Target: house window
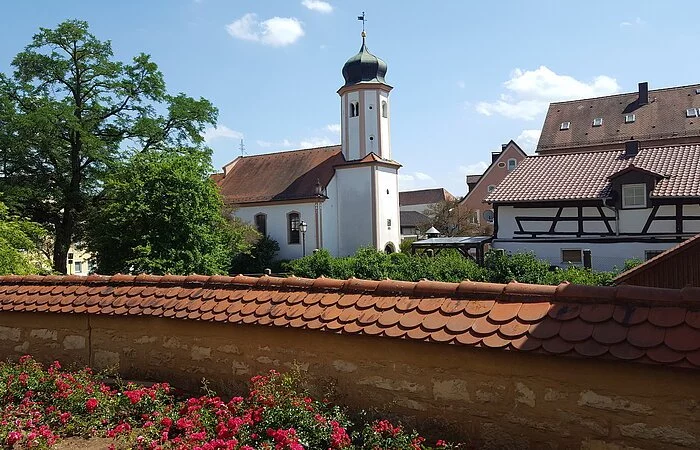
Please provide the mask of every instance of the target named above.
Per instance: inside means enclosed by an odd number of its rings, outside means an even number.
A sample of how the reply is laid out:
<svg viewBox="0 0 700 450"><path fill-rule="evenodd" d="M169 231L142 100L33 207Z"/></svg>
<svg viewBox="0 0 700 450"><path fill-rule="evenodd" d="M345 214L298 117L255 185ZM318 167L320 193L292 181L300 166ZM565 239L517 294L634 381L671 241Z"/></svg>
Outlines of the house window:
<svg viewBox="0 0 700 450"><path fill-rule="evenodd" d="M592 125L593 127L597 127L602 126L603 122L603 118L594 118Z"/></svg>
<svg viewBox="0 0 700 450"><path fill-rule="evenodd" d="M513 158L512 158L507 161L508 166L508 171L510 171L514 170L517 166L517 160Z"/></svg>
<svg viewBox="0 0 700 450"><path fill-rule="evenodd" d="M83 268L83 264L82 261L75 261L74 266L74 273L78 274L82 273Z"/></svg>
<svg viewBox="0 0 700 450"><path fill-rule="evenodd" d="M287 215L288 219L288 244L300 244L300 232L299 227L300 221L300 217L299 213L295 212L291 212Z"/></svg>
<svg viewBox="0 0 700 450"><path fill-rule="evenodd" d="M562 122L560 126L560 130L569 130L570 128L570 122L568 121L564 122Z"/></svg>
<svg viewBox="0 0 700 450"><path fill-rule="evenodd" d="M494 212L491 210L485 210L483 214L485 220L489 223L493 223L494 221Z"/></svg>
<svg viewBox="0 0 700 450"><path fill-rule="evenodd" d="M487 187L487 191L490 193L494 191L496 187L495 185L490 185Z"/></svg>
<svg viewBox="0 0 700 450"><path fill-rule="evenodd" d="M645 253L645 260L649 260L657 256L662 253L664 252L660 250L646 250Z"/></svg>
<svg viewBox="0 0 700 450"><path fill-rule="evenodd" d="M646 184L641 183L639 184L630 184L622 186L622 208L646 208Z"/></svg>
<svg viewBox="0 0 700 450"><path fill-rule="evenodd" d="M381 105L381 109L382 117L384 118L388 118L388 106L386 101L382 101Z"/></svg>
<svg viewBox="0 0 700 450"><path fill-rule="evenodd" d="M582 250L580 249L561 249L562 262L566 264L582 264L583 259Z"/></svg>
<svg viewBox="0 0 700 450"><path fill-rule="evenodd" d="M633 123L635 122L636 118L635 114L626 114L624 118L625 119L625 123Z"/></svg>
<svg viewBox="0 0 700 450"><path fill-rule="evenodd" d="M391 229L391 225L392 223L391 219L387 219L387 226L390 230Z"/></svg>
<svg viewBox="0 0 700 450"><path fill-rule="evenodd" d="M698 117L698 109L696 108L690 108L686 109L686 116L687 118L691 118Z"/></svg>
<svg viewBox="0 0 700 450"><path fill-rule="evenodd" d="M262 213L260 213L255 215L254 220L255 226L257 230L261 235L265 236L267 235L266 228L266 214Z"/></svg>

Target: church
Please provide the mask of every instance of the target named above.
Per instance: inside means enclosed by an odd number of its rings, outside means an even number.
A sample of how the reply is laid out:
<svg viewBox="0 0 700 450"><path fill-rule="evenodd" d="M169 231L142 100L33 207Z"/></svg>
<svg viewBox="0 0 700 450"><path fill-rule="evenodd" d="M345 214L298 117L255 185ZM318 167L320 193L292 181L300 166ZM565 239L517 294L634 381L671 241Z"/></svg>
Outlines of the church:
<svg viewBox="0 0 700 450"><path fill-rule="evenodd" d="M280 248L278 258L283 259L297 259L316 249L327 249L333 256L348 256L361 247L370 246L386 252L398 251L400 241L398 171L401 165L392 159L390 128L390 93L392 88L386 81L387 63L369 52L366 43L366 35L363 30L361 50L344 64L342 71L344 83L337 92L340 97L341 115L341 141L339 145L240 157L223 166L223 173L213 175L226 204L234 207L233 215L254 225L260 233L278 241Z"/></svg>

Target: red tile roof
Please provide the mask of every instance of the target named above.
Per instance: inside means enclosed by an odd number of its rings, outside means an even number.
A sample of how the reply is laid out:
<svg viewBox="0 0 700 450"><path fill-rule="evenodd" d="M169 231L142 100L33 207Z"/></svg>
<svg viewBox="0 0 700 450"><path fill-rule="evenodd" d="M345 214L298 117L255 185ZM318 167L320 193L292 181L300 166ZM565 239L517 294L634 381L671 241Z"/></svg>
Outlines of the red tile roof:
<svg viewBox="0 0 700 450"><path fill-rule="evenodd" d="M650 194L651 198L700 197L700 145L688 145L647 148L642 148L636 156L626 158L623 151L606 151L535 156L524 159L516 170L509 174L485 200L492 203L561 200L603 199L608 196L610 185L609 177L631 166L663 176Z"/></svg>
<svg viewBox="0 0 700 450"><path fill-rule="evenodd" d="M226 204L240 204L271 201L310 199L315 197L315 188L318 180L325 188L334 174L334 166L345 163L340 146L331 146L251 156L239 157L227 166L226 175L217 181Z"/></svg>
<svg viewBox="0 0 700 450"><path fill-rule="evenodd" d="M700 137L700 119L686 117L686 108L700 108L700 96L695 91L700 88L700 84L649 91L649 104L638 105L638 92L626 93L596 98L550 103L538 144L537 151L542 153L555 150L569 150L609 143L622 143L632 138L643 141L685 137ZM625 123L624 115L628 113L635 113L635 122ZM594 118L603 118L602 126L592 127ZM559 130L562 122L570 122L570 128L566 130Z"/></svg>
<svg viewBox="0 0 700 450"><path fill-rule="evenodd" d="M285 327L344 334L356 334L464 346L577 357L596 358L700 369L700 287L675 290L631 286L601 287L572 285L546 286L511 283L506 285L465 281L461 283L384 281L252 277L116 275L111 277L95 276L8 276L0 277L0 308L6 312L31 312L125 316L145 316L249 325Z"/></svg>
<svg viewBox="0 0 700 450"><path fill-rule="evenodd" d="M427 204L431 204L449 200L451 201L455 199L453 195L443 188L433 188L431 189L427 189L408 191L399 192L399 206L405 206Z"/></svg>
<svg viewBox="0 0 700 450"><path fill-rule="evenodd" d="M625 283L640 286L648 286L670 288L682 288L686 286L700 287L700 233L639 265L618 275L613 282L617 284Z"/></svg>

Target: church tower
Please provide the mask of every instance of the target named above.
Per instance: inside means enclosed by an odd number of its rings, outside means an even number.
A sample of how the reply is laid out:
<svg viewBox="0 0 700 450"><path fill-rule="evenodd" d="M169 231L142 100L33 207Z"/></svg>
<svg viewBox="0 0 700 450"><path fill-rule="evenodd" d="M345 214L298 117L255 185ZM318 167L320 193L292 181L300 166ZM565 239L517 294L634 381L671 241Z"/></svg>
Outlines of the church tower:
<svg viewBox="0 0 700 450"><path fill-rule="evenodd" d="M337 91L341 98L341 144L344 157L348 161L361 159L372 153L384 159L391 160L391 145L389 128L390 114L389 92L393 89L385 81L384 77L387 71L387 64L382 60L369 52L366 45L366 33L362 31L362 45L358 53L349 59L341 70L346 83Z"/></svg>
<svg viewBox="0 0 700 450"><path fill-rule="evenodd" d="M392 89L384 79L387 69L387 63L369 52L366 45L366 35L363 30L361 50L346 62L341 71L345 82L338 92L341 99L341 146L345 163L335 167L335 187L337 191L337 217L338 255L353 254L360 247L369 246L388 252L399 251L400 235L398 192L398 170L402 166L392 159L389 121L390 117L389 94Z"/></svg>

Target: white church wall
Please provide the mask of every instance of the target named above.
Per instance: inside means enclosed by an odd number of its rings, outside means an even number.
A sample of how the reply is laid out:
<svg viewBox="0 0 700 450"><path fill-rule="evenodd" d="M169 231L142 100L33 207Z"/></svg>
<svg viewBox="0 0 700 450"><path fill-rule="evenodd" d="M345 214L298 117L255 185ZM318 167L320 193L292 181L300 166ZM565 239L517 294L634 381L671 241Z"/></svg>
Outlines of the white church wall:
<svg viewBox="0 0 700 450"><path fill-rule="evenodd" d="M392 243L394 251L398 251L401 238L400 231L398 200L398 180L397 169L379 166L375 170L376 183L377 225L378 234L377 247L383 251L388 243Z"/></svg>
<svg viewBox="0 0 700 450"><path fill-rule="evenodd" d="M378 106L380 117L380 140L382 152L382 157L386 159L391 159L392 157L391 153L390 134L390 127L389 123L391 112L388 96L384 91L379 91L379 97L380 101ZM387 117L383 117L381 110L382 101L387 103Z"/></svg>
<svg viewBox="0 0 700 450"><path fill-rule="evenodd" d="M338 247L338 225L339 221L338 198L338 189L337 176L334 176L326 188L328 199L321 205L322 229L322 247L328 250L332 255L336 256L339 254Z"/></svg>
<svg viewBox="0 0 700 450"><path fill-rule="evenodd" d="M284 204L260 206L240 207L234 211L235 216L253 225L255 214L262 213L267 214L267 234L279 243L280 250L277 256L278 259L296 259L302 257L303 251L301 238L299 244L290 244L288 241L288 222L287 214L291 212L298 212L300 215L300 221L305 221L308 227L306 234L306 253L309 254L315 247L317 230L315 224L313 203L295 203L291 204Z"/></svg>
<svg viewBox="0 0 700 450"><path fill-rule="evenodd" d="M379 143L378 120L379 112L377 104L377 94L376 90L367 90L363 92L364 99L364 108L361 119L364 121L365 131L364 140L365 138L366 153L368 154L372 152L380 156Z"/></svg>
<svg viewBox="0 0 700 450"><path fill-rule="evenodd" d="M352 254L361 246L374 245L373 234L372 195L371 166L356 166L337 169L335 177L337 183L338 237L338 256L346 256Z"/></svg>
<svg viewBox="0 0 700 450"><path fill-rule="evenodd" d="M347 127L342 129L344 142L347 144L349 154L347 160L353 160L360 159L360 120L366 115L362 110L359 117L350 117L349 112L349 104L352 102L359 102L360 98L359 93L355 91L346 93L341 97L341 118L345 118Z"/></svg>

